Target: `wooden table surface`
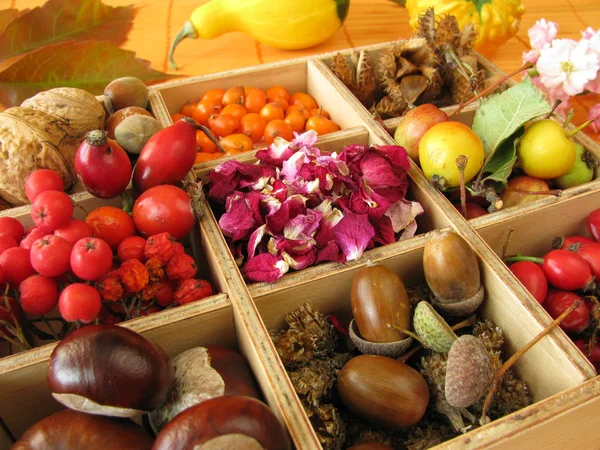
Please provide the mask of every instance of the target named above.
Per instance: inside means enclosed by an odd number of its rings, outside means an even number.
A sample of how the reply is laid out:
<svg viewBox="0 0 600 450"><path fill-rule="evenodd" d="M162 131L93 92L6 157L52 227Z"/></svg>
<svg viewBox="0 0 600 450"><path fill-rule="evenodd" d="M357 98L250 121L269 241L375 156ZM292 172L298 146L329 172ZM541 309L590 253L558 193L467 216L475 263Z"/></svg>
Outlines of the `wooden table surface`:
<svg viewBox="0 0 600 450"><path fill-rule="evenodd" d="M407 37L411 34L406 10L389 0L351 0L350 12L344 25L329 41L310 49L298 51L284 51L262 45L243 33L233 32L213 40L204 41L187 39L180 43L175 54L176 60L180 67L178 74L190 76L199 75L347 48L384 42ZM136 52L137 56L151 61L154 69L170 72L167 57L169 47L174 37L195 8L208 0L103 0L107 4L113 6L136 5L138 9L129 39L122 47ZM528 30L540 17L557 22L559 26L559 37L579 39L581 31L590 26L596 29L600 28L600 5L598 0L523 0L526 9L518 35L508 41L494 53L486 56L506 72L516 69L522 64L521 54L529 48ZM591 95L574 99L572 103L576 114L574 123L579 124L586 120L588 109L600 101L600 95ZM11 8L23 9L42 5L46 0L0 0L0 9ZM588 128L587 133L600 141L600 135L594 133Z"/></svg>

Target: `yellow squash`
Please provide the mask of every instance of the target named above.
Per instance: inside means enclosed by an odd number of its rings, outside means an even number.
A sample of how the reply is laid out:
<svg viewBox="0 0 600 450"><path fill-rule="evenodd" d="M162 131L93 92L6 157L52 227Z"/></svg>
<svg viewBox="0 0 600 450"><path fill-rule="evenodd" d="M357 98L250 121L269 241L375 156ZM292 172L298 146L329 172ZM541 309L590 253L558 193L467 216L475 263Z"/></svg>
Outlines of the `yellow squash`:
<svg viewBox="0 0 600 450"><path fill-rule="evenodd" d="M419 16L432 6L435 10L436 16L447 15L453 15L457 19L461 31L467 23L471 22L477 27L478 33L474 49L482 53L489 53L518 33L520 21L525 9L520 0L406 0L406 8L408 12L411 28L416 29Z"/></svg>
<svg viewBox="0 0 600 450"><path fill-rule="evenodd" d="M341 27L348 13L350 0L212 0L196 9L176 37L171 47L169 58L172 69L176 67L173 58L174 49L181 40L188 37L193 38L211 39L231 31L244 31L263 44L282 49L300 49L312 47L328 39Z"/></svg>

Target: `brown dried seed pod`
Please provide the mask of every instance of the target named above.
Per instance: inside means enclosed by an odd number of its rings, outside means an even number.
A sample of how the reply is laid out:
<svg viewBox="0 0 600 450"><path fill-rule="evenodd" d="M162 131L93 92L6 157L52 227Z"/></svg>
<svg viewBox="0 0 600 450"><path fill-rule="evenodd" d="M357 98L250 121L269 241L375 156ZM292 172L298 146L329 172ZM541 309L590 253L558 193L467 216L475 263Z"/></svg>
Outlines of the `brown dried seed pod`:
<svg viewBox="0 0 600 450"><path fill-rule="evenodd" d="M449 405L460 408L467 408L479 400L485 392L491 381L494 374L491 360L483 342L479 339L471 335L463 335L457 339L452 346L448 355L445 383L445 395Z"/></svg>
<svg viewBox="0 0 600 450"><path fill-rule="evenodd" d="M338 53L332 58L331 70L350 91L354 93L355 87L354 74L354 70L348 62L346 56L341 54L342 53Z"/></svg>
<svg viewBox="0 0 600 450"><path fill-rule="evenodd" d="M440 20L436 28L435 37L435 46L439 48L446 46L451 46L454 50L460 46L461 38L461 34L457 20L453 15L445 15Z"/></svg>

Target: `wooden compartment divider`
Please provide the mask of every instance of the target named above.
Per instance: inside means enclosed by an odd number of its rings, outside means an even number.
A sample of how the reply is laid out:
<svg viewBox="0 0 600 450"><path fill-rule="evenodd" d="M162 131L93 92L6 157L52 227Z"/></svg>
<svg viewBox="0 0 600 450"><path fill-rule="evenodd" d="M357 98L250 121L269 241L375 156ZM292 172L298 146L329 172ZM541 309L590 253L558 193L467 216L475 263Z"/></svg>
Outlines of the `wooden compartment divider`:
<svg viewBox="0 0 600 450"><path fill-rule="evenodd" d="M420 233L412 238L367 251L361 259L347 264L326 263L287 274L275 283L246 284L208 202L204 200L205 212L189 242L206 265L202 268L209 275L220 293L207 299L123 323L164 347L170 357L198 345L216 344L239 350L247 359L272 410L287 428L297 449L310 450L322 448L270 338L269 331L283 327L285 314L309 300L323 313L335 313L346 319L350 317L349 290L351 279L369 260L383 264L399 273L405 281L422 279L422 252L431 232L437 229L453 229L463 237L475 251L480 265L486 298L480 314L502 328L505 334L507 355L514 353L551 322L550 317L499 258L507 227L519 228L524 234L513 236L521 252L541 253L540 235L582 232L581 219L592 204L600 202L600 179L566 191L561 199L548 198L520 208L466 221L445 196L431 185L417 165L411 162L409 198L422 204L426 213L418 219ZM562 330L556 329L538 343L520 360L515 369L530 386L535 404L445 443L435 448L460 449L535 447L556 448L588 448L599 441L592 422L600 405L600 378L589 379L596 375L593 367ZM164 127L172 124L171 117L188 100L196 100L208 89L241 85L266 88L272 85L283 85L291 91L301 90L312 94L343 130L319 138L316 145L326 151L338 151L346 144L371 144L394 145L393 139L328 68L333 53L175 81L151 87L151 110ZM9 448L10 434L18 438L28 426L61 407L51 396L45 378L48 359L56 342L0 359L0 421L0 448ZM207 173L224 159L198 165L189 177L205 180ZM21 219L26 226L31 225L28 206L0 212ZM486 59L478 56L478 61L491 78L501 76L501 72ZM93 205L96 200L86 193L76 193L71 196L79 205ZM600 158L600 147L584 135L576 138ZM256 162L254 151L226 158L249 163ZM461 113L460 120L471 123L476 103ZM376 53L388 43L363 48ZM397 118L386 121L385 125L393 129L399 123ZM568 428L559 440L557 426Z"/></svg>

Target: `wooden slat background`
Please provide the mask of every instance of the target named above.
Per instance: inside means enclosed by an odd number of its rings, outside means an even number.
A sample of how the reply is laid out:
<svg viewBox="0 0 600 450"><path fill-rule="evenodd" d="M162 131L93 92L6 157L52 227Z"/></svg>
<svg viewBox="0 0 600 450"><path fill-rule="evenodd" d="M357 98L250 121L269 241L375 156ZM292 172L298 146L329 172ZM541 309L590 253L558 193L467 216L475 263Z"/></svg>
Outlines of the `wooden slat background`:
<svg viewBox="0 0 600 450"><path fill-rule="evenodd" d="M175 54L181 73L189 76L206 74L306 55L322 53L346 48L384 42L406 37L411 34L406 10L389 0L351 0L350 12L345 24L329 41L310 49L298 51L284 51L271 48L258 43L248 36L237 31L210 41L186 40L179 45ZM103 0L107 5L118 6L134 4L139 8L129 39L123 47L135 51L139 57L150 60L154 68L164 71L169 71L167 56L171 41L195 8L208 0ZM578 39L581 31L587 27L600 28L600 3L596 0L523 0L526 10L518 35L507 42L496 52L487 56L504 71L510 71L520 67L522 52L529 49L528 29L537 19L545 18L559 23L559 37ZM599 95L576 98L573 103L576 114L574 122L578 124L585 121L589 108L600 101ZM0 9L11 8L31 8L43 4L45 0L0 0ZM600 142L600 136L587 129L587 133Z"/></svg>

